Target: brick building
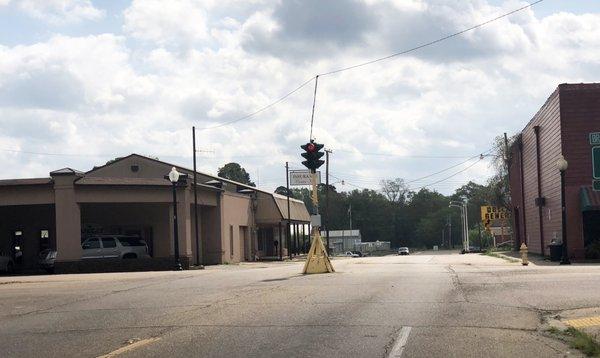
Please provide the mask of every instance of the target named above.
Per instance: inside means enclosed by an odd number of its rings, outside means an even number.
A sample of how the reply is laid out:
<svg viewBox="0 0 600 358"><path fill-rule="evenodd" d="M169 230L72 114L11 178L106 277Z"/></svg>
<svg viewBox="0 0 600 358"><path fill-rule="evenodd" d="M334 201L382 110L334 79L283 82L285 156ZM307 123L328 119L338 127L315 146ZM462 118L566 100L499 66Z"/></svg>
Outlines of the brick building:
<svg viewBox="0 0 600 358"><path fill-rule="evenodd" d="M590 142L590 133L600 132L600 84L561 84L550 96L544 104L517 137L510 149L509 162L510 184L515 238L518 245L524 241L533 253L549 255L548 245L553 241L561 243L562 229L560 176L556 163L561 153L568 162L568 168L565 173L565 187L567 238L569 256L574 259L593 258L597 255L594 248L600 246L600 192L592 190L592 146Z"/></svg>

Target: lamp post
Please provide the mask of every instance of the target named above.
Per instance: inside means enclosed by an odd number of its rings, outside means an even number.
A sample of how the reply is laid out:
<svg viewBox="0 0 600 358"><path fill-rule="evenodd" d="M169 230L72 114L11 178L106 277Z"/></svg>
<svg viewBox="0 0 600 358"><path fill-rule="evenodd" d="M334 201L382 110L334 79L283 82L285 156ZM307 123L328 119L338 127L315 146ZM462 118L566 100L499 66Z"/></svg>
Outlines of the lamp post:
<svg viewBox="0 0 600 358"><path fill-rule="evenodd" d="M561 198L562 220L562 257L560 263L562 265L566 265L570 264L568 253L567 243L566 226L566 215L565 192L565 172L568 167L568 163L561 154L556 162L557 168L560 172L561 190Z"/></svg>
<svg viewBox="0 0 600 358"><path fill-rule="evenodd" d="M464 202L456 201L451 201L449 205L449 207L456 207L460 209L461 211L462 224L463 232L463 252L465 253L468 251L466 246L467 242L467 237L468 233L466 227L467 227L465 223L465 204Z"/></svg>
<svg viewBox="0 0 600 358"><path fill-rule="evenodd" d="M176 190L177 184L181 175L174 166L172 168L167 177L172 184L173 206L173 214L174 236L174 242L175 262L174 270L181 270L183 269L180 261L178 235L177 205Z"/></svg>

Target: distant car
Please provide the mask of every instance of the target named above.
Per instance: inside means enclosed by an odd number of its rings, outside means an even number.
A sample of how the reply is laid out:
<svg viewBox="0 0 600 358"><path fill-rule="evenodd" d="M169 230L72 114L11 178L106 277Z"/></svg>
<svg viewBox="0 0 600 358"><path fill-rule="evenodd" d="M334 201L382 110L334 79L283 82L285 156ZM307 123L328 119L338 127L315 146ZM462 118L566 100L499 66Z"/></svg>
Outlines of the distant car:
<svg viewBox="0 0 600 358"><path fill-rule="evenodd" d="M398 250L398 255L409 255L410 253L409 254L409 249L406 247L400 247Z"/></svg>
<svg viewBox="0 0 600 358"><path fill-rule="evenodd" d="M478 253L482 252L481 248L478 246L469 246L468 252L473 253Z"/></svg>
<svg viewBox="0 0 600 358"><path fill-rule="evenodd" d="M352 251L351 252L359 256L360 257L366 256L365 254L360 251L354 250Z"/></svg>
<svg viewBox="0 0 600 358"><path fill-rule="evenodd" d="M83 253L82 254L82 259L101 259L114 258L129 259L149 257L147 244L144 240L137 236L113 235L99 235L87 238L82 244Z"/></svg>
<svg viewBox="0 0 600 358"><path fill-rule="evenodd" d="M0 252L0 271L6 272L9 273L13 273L14 271L14 262L11 256L3 252Z"/></svg>
<svg viewBox="0 0 600 358"><path fill-rule="evenodd" d="M347 251L345 254L345 256L350 257L360 257L359 255L351 251Z"/></svg>

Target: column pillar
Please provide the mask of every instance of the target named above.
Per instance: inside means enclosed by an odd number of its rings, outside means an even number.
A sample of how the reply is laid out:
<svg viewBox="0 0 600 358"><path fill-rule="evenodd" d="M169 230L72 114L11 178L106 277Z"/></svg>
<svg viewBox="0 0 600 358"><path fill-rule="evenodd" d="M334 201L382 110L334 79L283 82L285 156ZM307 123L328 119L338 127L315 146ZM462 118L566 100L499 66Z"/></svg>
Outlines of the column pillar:
<svg viewBox="0 0 600 358"><path fill-rule="evenodd" d="M57 254L56 260L58 271L62 271L62 263L77 261L81 260L82 253L81 242L81 216L79 204L77 203L74 185L74 181L80 177L76 172L69 169L50 173L54 181L55 207L56 242ZM66 268L65 271L69 271L73 269Z"/></svg>

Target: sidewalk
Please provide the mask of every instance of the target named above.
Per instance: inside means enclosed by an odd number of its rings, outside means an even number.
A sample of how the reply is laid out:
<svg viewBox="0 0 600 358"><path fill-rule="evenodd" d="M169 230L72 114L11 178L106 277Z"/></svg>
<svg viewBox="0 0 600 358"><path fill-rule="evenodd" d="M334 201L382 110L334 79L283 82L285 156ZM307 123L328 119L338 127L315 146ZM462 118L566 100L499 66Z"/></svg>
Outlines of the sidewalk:
<svg viewBox="0 0 600 358"><path fill-rule="evenodd" d="M541 266L552 266L559 265L559 262L553 262L541 255L537 254L528 253L528 259L529 263L534 265ZM505 256L508 258L521 260L521 253L518 251L496 251L495 253L501 256Z"/></svg>
<svg viewBox="0 0 600 358"><path fill-rule="evenodd" d="M551 332L561 334L558 338L565 339L572 347L577 348L585 352L589 356L600 356L600 307L584 308L563 311L551 318L548 322Z"/></svg>

